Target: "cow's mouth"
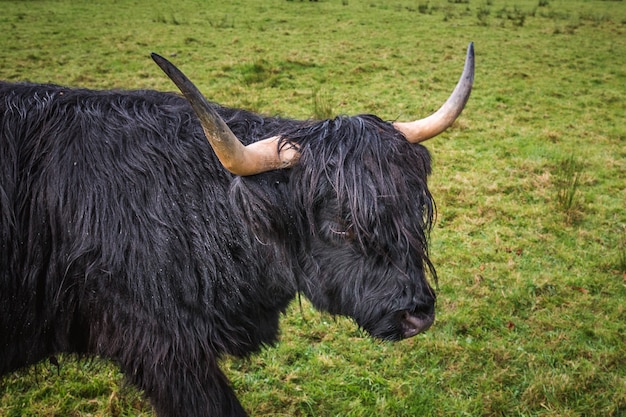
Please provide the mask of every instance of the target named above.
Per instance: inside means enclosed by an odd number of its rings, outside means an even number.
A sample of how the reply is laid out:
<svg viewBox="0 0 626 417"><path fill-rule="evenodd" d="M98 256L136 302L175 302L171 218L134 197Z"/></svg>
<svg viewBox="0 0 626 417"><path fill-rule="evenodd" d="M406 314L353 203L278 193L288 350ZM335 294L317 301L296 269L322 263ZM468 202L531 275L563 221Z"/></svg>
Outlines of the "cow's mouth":
<svg viewBox="0 0 626 417"><path fill-rule="evenodd" d="M417 312L403 311L400 316L401 329L403 337L406 338L412 337L427 330L433 323L435 318L434 311L425 313L423 312Z"/></svg>

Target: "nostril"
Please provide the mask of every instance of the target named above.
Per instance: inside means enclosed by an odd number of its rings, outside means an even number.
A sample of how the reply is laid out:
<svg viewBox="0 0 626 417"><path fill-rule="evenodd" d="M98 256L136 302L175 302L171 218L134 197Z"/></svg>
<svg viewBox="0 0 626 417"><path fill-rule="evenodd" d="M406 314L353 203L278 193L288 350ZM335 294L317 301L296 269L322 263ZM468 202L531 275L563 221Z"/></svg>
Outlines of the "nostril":
<svg viewBox="0 0 626 417"><path fill-rule="evenodd" d="M433 305L429 305L424 309L417 309L413 311L403 311L400 316L400 321L403 337L408 338L416 335L427 330L433 323L435 317Z"/></svg>

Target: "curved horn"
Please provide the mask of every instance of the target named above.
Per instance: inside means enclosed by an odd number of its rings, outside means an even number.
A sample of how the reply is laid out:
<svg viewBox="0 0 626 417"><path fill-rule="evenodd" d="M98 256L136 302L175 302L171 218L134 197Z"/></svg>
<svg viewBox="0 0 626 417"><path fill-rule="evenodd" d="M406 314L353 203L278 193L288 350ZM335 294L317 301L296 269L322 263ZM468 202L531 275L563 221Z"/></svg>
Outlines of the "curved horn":
<svg viewBox="0 0 626 417"><path fill-rule="evenodd" d="M455 120L461 113L471 93L474 77L474 52L473 41L468 46L464 69L460 79L457 84L453 92L443 106L433 114L425 118L411 122L395 122L394 127L398 130L403 133L409 142L416 143L424 141L438 135L452 125Z"/></svg>
<svg viewBox="0 0 626 417"><path fill-rule="evenodd" d="M233 174L244 176L257 174L271 170L290 167L298 160L299 154L296 149L289 148L279 151L278 145L280 137L276 136L269 138L244 146L190 80L175 66L166 59L152 52L151 56L157 64L176 85L190 103L200 122L206 137L223 166Z"/></svg>

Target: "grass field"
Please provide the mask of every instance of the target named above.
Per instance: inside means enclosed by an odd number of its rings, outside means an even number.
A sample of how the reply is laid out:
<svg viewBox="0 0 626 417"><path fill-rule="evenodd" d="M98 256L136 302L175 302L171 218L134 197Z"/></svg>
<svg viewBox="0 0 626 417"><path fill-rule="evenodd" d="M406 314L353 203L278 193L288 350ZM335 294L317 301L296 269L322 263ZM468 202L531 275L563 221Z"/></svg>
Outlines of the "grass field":
<svg viewBox="0 0 626 417"><path fill-rule="evenodd" d="M474 92L460 120L445 134L427 143L435 162L430 184L438 206L438 219L431 236L431 251L439 276L438 317L430 332L396 344L372 340L347 319L331 317L295 303L283 320L280 344L246 360L226 358L223 364L245 408L255 416L626 416L626 2L586 0L353 0L297 1L192 0L0 1L0 79L43 82L95 88L151 88L171 91L173 87L148 56L152 51L165 55L184 70L211 100L268 113L303 118L370 112L392 121L424 117L444 101L459 77L468 41L475 41L477 70ZM5 377L0 384L0 416L152 416L151 408L108 362L60 357L60 368L47 362Z"/></svg>

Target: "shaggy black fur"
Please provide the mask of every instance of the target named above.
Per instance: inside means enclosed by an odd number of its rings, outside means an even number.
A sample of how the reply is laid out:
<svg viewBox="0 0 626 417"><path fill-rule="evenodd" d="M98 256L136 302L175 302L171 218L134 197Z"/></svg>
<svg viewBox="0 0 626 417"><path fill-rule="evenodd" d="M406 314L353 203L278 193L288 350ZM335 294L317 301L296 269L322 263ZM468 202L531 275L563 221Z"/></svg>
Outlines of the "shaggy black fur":
<svg viewBox="0 0 626 417"><path fill-rule="evenodd" d="M320 309L352 317L373 336L393 340L403 338L402 313L432 316L435 298L425 273L435 274L427 255L427 236L435 209L425 181L430 171L429 155L423 146L409 144L392 125L373 116L342 117L324 121L298 121L266 117L240 110L215 106L237 136L247 143L279 134L303 153L295 168L247 177L235 177L222 168L210 148L188 103L177 95L148 91L127 92L74 90L55 86L0 83L0 375L60 352L99 355L115 360L131 381L146 392L159 416L241 416L246 415L216 362L222 354L247 355L277 340L279 315L300 290Z"/></svg>

